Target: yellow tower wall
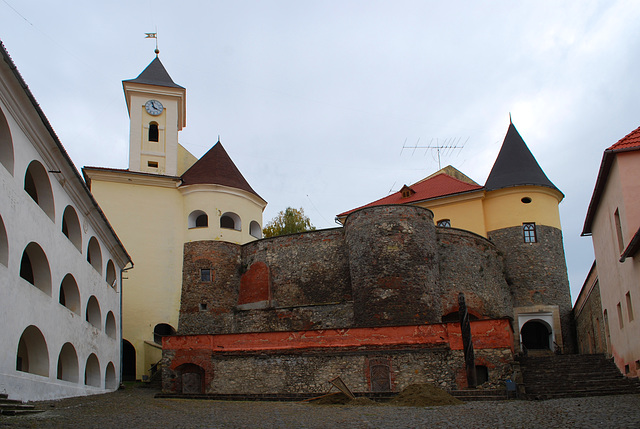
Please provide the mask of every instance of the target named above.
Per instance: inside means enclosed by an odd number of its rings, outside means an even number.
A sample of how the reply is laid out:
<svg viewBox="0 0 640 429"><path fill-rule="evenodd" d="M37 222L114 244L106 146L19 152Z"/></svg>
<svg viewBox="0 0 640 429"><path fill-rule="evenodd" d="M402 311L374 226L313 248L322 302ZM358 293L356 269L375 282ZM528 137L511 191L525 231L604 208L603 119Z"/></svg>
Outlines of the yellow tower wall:
<svg viewBox="0 0 640 429"><path fill-rule="evenodd" d="M251 236L250 231L251 220L257 222L262 229L262 212L266 204L254 195L244 191L219 185L201 184L180 187L180 191L184 198L183 226L186 232L185 241L214 240L219 240L242 244L255 240L257 237ZM190 214L197 210L205 212L208 217L208 227L202 227L188 228L188 221ZM240 219L240 228L236 230L220 227L220 217L226 213L235 213Z"/></svg>
<svg viewBox="0 0 640 429"><path fill-rule="evenodd" d="M183 204L181 196L175 187L176 180L162 179L155 186L127 182L101 181L94 178L91 183L92 191L118 235L129 251L135 264L133 269L126 272L122 288L123 296L123 338L132 343L136 350L136 365L137 379L148 373L149 368L161 358L161 351L154 342L153 330L157 323L167 323L177 329L180 303L182 276L182 249L184 241L184 229L176 226L183 224Z"/></svg>

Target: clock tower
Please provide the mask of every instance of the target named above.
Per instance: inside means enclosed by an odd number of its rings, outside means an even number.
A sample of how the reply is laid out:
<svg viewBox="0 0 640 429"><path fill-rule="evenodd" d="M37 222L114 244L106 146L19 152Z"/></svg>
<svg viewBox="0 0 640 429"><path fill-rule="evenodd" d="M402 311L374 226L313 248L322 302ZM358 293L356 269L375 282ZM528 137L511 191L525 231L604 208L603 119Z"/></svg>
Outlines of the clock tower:
<svg viewBox="0 0 640 429"><path fill-rule="evenodd" d="M155 59L143 70L137 78L123 81L123 86L130 119L130 138L129 171L175 176L182 174L180 166L181 150L178 140L178 133L186 124L186 89L173 82L157 55Z"/></svg>

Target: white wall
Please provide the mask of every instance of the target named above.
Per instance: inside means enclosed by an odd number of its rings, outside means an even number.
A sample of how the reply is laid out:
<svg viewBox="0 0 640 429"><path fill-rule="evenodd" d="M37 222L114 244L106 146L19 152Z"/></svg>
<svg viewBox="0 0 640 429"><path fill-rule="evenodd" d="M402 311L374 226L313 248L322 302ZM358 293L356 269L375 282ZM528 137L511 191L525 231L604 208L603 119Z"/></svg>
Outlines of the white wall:
<svg viewBox="0 0 640 429"><path fill-rule="evenodd" d="M16 105L8 105L7 100L15 101L0 92L0 107L11 130L14 155L14 172L13 176L0 164L0 214L7 233L8 247L8 266L0 264L0 363L0 393L7 393L10 398L24 400L40 400L105 392L105 372L109 361L114 365L117 381L120 373L120 271L123 267L111 253L100 236L99 225L84 214L81 206L92 207L88 197L82 194L82 189L72 183L77 178L65 176L64 169L54 163L55 156L44 152L42 148L52 147L56 150L55 143L34 114L30 105L24 106L20 117L15 118L10 114L16 111ZM33 324L43 334L46 344L49 363L48 377L32 374L16 370L18 344L25 329ZM24 181L26 169L32 160L39 160L47 170L62 170L62 173L48 173L55 205L55 221L51 220L24 190ZM24 249L31 242L37 243L45 253L51 274L51 297L20 277L20 266ZM73 344L78 358L78 383L57 379L58 355L66 342ZM67 205L73 206L80 221L82 233L82 253L77 249L62 232L63 211ZM80 297L80 316L59 303L59 293L62 280L68 273L72 274L78 286ZM100 363L101 380L100 387L84 386L86 360L93 352ZM86 258L88 241L93 235L98 239L102 255L102 274L98 273ZM87 302L92 295L96 297L101 309L101 329L96 329L85 320ZM106 316L110 310L116 318L116 338L109 337L105 331ZM106 283L106 269L109 258L116 266L116 289Z"/></svg>

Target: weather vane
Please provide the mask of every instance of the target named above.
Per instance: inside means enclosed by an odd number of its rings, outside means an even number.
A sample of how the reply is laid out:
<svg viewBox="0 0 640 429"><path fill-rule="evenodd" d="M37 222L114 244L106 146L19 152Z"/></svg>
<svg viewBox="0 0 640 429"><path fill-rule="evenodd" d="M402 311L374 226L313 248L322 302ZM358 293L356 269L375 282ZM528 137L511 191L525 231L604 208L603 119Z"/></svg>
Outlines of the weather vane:
<svg viewBox="0 0 640 429"><path fill-rule="evenodd" d="M151 38L155 39L155 45L156 43L155 51L154 51L157 56L159 54L158 43L157 30L156 28L156 32L150 33L145 33L145 38Z"/></svg>

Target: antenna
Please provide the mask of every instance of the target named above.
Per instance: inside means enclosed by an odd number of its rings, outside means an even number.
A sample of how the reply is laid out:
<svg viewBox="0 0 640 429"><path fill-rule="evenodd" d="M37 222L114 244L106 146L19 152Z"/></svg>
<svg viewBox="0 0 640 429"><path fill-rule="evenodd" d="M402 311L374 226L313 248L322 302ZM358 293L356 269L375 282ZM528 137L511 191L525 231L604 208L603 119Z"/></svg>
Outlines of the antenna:
<svg viewBox="0 0 640 429"><path fill-rule="evenodd" d="M470 137L469 137L461 144L462 137L444 139L441 143L439 138L432 138L428 145L424 146L419 146L420 139L419 137L414 146L406 146L406 138L401 152L405 149L413 149L412 156L417 149L425 149L425 155L427 150L435 150L437 155L438 165L438 169L441 169L441 156L447 156L451 154L457 149L462 150L468 141Z"/></svg>

